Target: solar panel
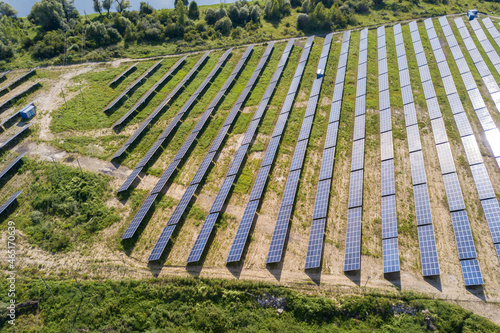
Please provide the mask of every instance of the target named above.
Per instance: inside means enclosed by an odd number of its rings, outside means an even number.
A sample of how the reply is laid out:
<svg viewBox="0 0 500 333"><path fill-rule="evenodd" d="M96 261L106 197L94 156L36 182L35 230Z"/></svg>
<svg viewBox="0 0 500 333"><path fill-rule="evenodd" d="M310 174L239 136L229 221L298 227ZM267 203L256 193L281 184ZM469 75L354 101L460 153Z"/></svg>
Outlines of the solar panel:
<svg viewBox="0 0 500 333"><path fill-rule="evenodd" d="M292 206L290 205L288 206L281 206L278 215L276 224L271 241L270 247L266 261L266 263L276 263L280 261L287 232L288 232L288 227L291 216Z"/></svg>
<svg viewBox="0 0 500 333"><path fill-rule="evenodd" d="M319 219L317 220L313 220L310 233L307 252L306 257L305 269L317 268L320 267L322 251L324 234L326 219Z"/></svg>
<svg viewBox="0 0 500 333"><path fill-rule="evenodd" d="M354 141L365 138L365 116L364 114L356 117L355 118L353 135L353 141Z"/></svg>
<svg viewBox="0 0 500 333"><path fill-rule="evenodd" d="M462 194L457 174L454 172L452 173L443 175L443 178L445 186L449 207L450 211L456 211L465 209L465 205Z"/></svg>
<svg viewBox="0 0 500 333"><path fill-rule="evenodd" d="M394 37L396 46L403 45L403 39L402 34L395 34L395 36ZM398 55L400 54L399 52Z"/></svg>
<svg viewBox="0 0 500 333"><path fill-rule="evenodd" d="M298 183L299 182L300 174L301 170L297 170L293 171L290 171L290 172L288 176L286 186L285 184L284 194L282 198L281 205L282 206L292 205L294 201Z"/></svg>
<svg viewBox="0 0 500 333"><path fill-rule="evenodd" d="M313 116L309 116L309 117L304 118L302 124L300 133L298 139L298 141L304 140L309 138L312 126L312 123L314 118Z"/></svg>
<svg viewBox="0 0 500 333"><path fill-rule="evenodd" d="M459 210L461 211L451 212L451 216L459 257L460 260L476 258L477 256L467 214L465 210Z"/></svg>
<svg viewBox="0 0 500 333"><path fill-rule="evenodd" d="M385 160L394 158L394 154L393 149L394 151L393 144L392 131L388 131L390 132L385 132L381 134L381 144L380 142L381 150L381 160L383 161Z"/></svg>
<svg viewBox="0 0 500 333"><path fill-rule="evenodd" d="M423 52L416 54L417 63L419 67L422 66L427 65L427 62L426 57L424 52Z"/></svg>
<svg viewBox="0 0 500 333"><path fill-rule="evenodd" d="M417 122L416 112L415 108L414 103L409 103L411 104L404 105L405 120L406 124L407 127L415 125Z"/></svg>
<svg viewBox="0 0 500 333"><path fill-rule="evenodd" d="M494 94L494 92L498 92L500 89L495 79L492 75L489 75L482 77L482 79L486 87L490 93L490 94ZM494 99L492 95L492 98L496 104L496 102L495 97Z"/></svg>
<svg viewBox="0 0 500 333"><path fill-rule="evenodd" d="M302 140L297 143L296 146L290 169L291 170L303 169L302 168L303 162L305 157L306 149L307 151L308 140Z"/></svg>
<svg viewBox="0 0 500 333"><path fill-rule="evenodd" d="M383 60L379 60L378 63L378 68L379 74L381 74L388 73L387 62L385 59Z"/></svg>
<svg viewBox="0 0 500 333"><path fill-rule="evenodd" d="M159 260L172 234L175 229L176 225L169 225L164 228L150 255L148 259L148 261L152 261Z"/></svg>
<svg viewBox="0 0 500 333"><path fill-rule="evenodd" d="M156 193L148 196L134 217L132 221L125 232L121 238L122 240L126 239L130 239L132 238L142 222L144 218L152 206L158 194Z"/></svg>
<svg viewBox="0 0 500 333"><path fill-rule="evenodd" d="M389 108L390 106L390 97L389 90L386 90L379 93L379 105L381 110L384 110Z"/></svg>
<svg viewBox="0 0 500 333"><path fill-rule="evenodd" d="M477 88L477 85L471 73L469 72L465 72L467 73L462 74L462 79L464 83L466 90L469 90Z"/></svg>
<svg viewBox="0 0 500 333"><path fill-rule="evenodd" d="M419 133L418 125L416 123L415 125L409 126L405 129L407 129L408 144L410 153L413 152L417 151L422 149L421 144Z"/></svg>
<svg viewBox="0 0 500 333"><path fill-rule="evenodd" d="M327 179L325 180L320 180L318 184L313 214L313 220L321 218L327 218L328 205L330 194L330 188L331 180Z"/></svg>
<svg viewBox="0 0 500 333"><path fill-rule="evenodd" d="M326 138L325 140L324 149L330 148L336 146L337 136L338 132L339 122L333 122L335 123L330 123L328 126Z"/></svg>
<svg viewBox="0 0 500 333"><path fill-rule="evenodd" d="M496 157L500 156L500 134L499 130L495 128L487 131L485 131L486 139L487 139L493 154Z"/></svg>
<svg viewBox="0 0 500 333"><path fill-rule="evenodd" d="M227 258L227 262L236 262L240 260L243 251L252 225L259 202L258 200L248 202L244 212L236 234Z"/></svg>
<svg viewBox="0 0 500 333"><path fill-rule="evenodd" d="M352 158L351 171L359 170L364 168L364 143L365 143L364 139L360 139L362 140L354 141L353 143Z"/></svg>
<svg viewBox="0 0 500 333"><path fill-rule="evenodd" d="M426 182L425 164L424 163L422 151L416 151L410 153L411 170L412 176L412 184L414 185L425 184Z"/></svg>
<svg viewBox="0 0 500 333"><path fill-rule="evenodd" d="M338 65L339 69L341 67L346 67L347 65L347 57L342 57L342 55L339 59L339 63ZM347 56L347 53L346 54Z"/></svg>
<svg viewBox="0 0 500 333"><path fill-rule="evenodd" d="M427 185L425 183L423 184L417 185L413 187L414 191L415 209L416 210L417 224L418 226L422 226L428 224L432 224L432 218Z"/></svg>
<svg viewBox="0 0 500 333"><path fill-rule="evenodd" d="M128 190L130 186L142 170L142 168L137 168L132 171L132 172L127 178L120 188L117 191L118 193L121 192Z"/></svg>
<svg viewBox="0 0 500 333"><path fill-rule="evenodd" d="M445 36L448 36L453 35L453 34L452 30L449 25L445 25L447 26L442 27L443 32Z"/></svg>
<svg viewBox="0 0 500 333"><path fill-rule="evenodd" d="M494 244L496 250L497 256L499 259L500 262L500 244Z"/></svg>
<svg viewBox="0 0 500 333"><path fill-rule="evenodd" d="M432 98L436 96L434 88L432 81L427 81L422 83L424 94L426 99Z"/></svg>
<svg viewBox="0 0 500 333"><path fill-rule="evenodd" d="M210 213L214 213L219 212L221 211L224 204L233 184L235 177L235 175L231 175L233 176L228 176L225 178L223 183L217 194L216 198L210 210Z"/></svg>
<svg viewBox="0 0 500 333"><path fill-rule="evenodd" d="M361 64L366 63L367 61L367 51L365 50L361 50L359 54L359 58L358 63Z"/></svg>
<svg viewBox="0 0 500 333"><path fill-rule="evenodd" d="M186 210L193 196L197 189L198 185L199 184L194 184L196 185L190 185L183 194L180 201L179 202L175 208L167 223L167 226L171 225L178 224Z"/></svg>
<svg viewBox="0 0 500 333"><path fill-rule="evenodd" d="M469 49L469 54L476 66L483 62L483 59L480 53L477 49L473 48L475 49ZM482 67L481 70L479 67L478 70L482 76L487 73L487 72L486 68ZM469 41L472 42L472 40ZM465 44L465 39L464 42Z"/></svg>
<svg viewBox="0 0 500 333"><path fill-rule="evenodd" d="M460 98L458 94L455 93L447 96L450 106L451 110L453 114L461 113L465 111L463 107L463 105Z"/></svg>
<svg viewBox="0 0 500 333"><path fill-rule="evenodd" d="M331 108L330 113L330 117L329 121L330 123L332 122L339 121L340 117L341 107L341 101L336 101L338 102L333 102Z"/></svg>
<svg viewBox="0 0 500 333"><path fill-rule="evenodd" d="M438 119L431 120L432 131L433 131L435 143L438 145L449 141L448 140L444 122L442 118L436 118Z"/></svg>
<svg viewBox="0 0 500 333"><path fill-rule="evenodd" d="M379 76L379 91L389 90L388 74L386 73Z"/></svg>
<svg viewBox="0 0 500 333"><path fill-rule="evenodd" d="M382 240L383 250L383 268L384 274L398 272L400 271L399 259L398 238L390 238Z"/></svg>
<svg viewBox="0 0 500 333"><path fill-rule="evenodd" d="M1 171L0 175L0 179L4 177L12 168L16 166L26 154L26 152L24 152L13 160L5 169Z"/></svg>
<svg viewBox="0 0 500 333"><path fill-rule="evenodd" d="M381 60L386 59L387 57L386 47L381 47L378 50L378 59ZM381 44L383 45L385 46L385 44ZM380 44L380 41L379 42Z"/></svg>
<svg viewBox="0 0 500 333"><path fill-rule="evenodd" d="M463 112L454 115L455 122L457 126L459 133L461 137L471 135L473 134L469 121L465 112Z"/></svg>
<svg viewBox="0 0 500 333"><path fill-rule="evenodd" d="M356 96L358 97L366 94L366 78L361 78L363 79L358 79L357 84L357 92Z"/></svg>
<svg viewBox="0 0 500 333"><path fill-rule="evenodd" d="M470 166L471 171L473 176L480 200L488 199L496 197L486 168L483 163Z"/></svg>
<svg viewBox="0 0 500 333"><path fill-rule="evenodd" d="M237 174L241 166L242 162L246 155L248 145L244 145L246 146L240 146L240 147L234 157L230 167L226 175L227 176L229 176Z"/></svg>
<svg viewBox="0 0 500 333"><path fill-rule="evenodd" d="M480 123L483 128L483 130L488 131L494 129L496 129L496 125L493 120L487 109L488 108L482 108L477 110L476 111L476 115Z"/></svg>
<svg viewBox="0 0 500 333"><path fill-rule="evenodd" d="M363 196L363 169L351 172L351 176L349 192L349 201L348 208L358 207L362 206Z"/></svg>
<svg viewBox="0 0 500 333"><path fill-rule="evenodd" d="M350 208L348 211L347 223L346 236L346 245L344 263L344 271L352 271L360 269L360 261L361 239L361 226L362 210L361 206L356 208Z"/></svg>
<svg viewBox="0 0 500 333"><path fill-rule="evenodd" d="M272 164L275 155L280 141L281 136L277 136L272 138L269 143L264 156L262 164L262 167L265 166Z"/></svg>
<svg viewBox="0 0 500 333"><path fill-rule="evenodd" d="M390 160L382 161L381 166L381 192L382 196L392 195L395 194L395 190L394 169L394 163L392 159Z"/></svg>
<svg viewBox="0 0 500 333"><path fill-rule="evenodd" d="M464 149L470 166L475 164L482 163L483 161L480 151L475 138L472 134L471 136L462 137L462 142L464 146Z"/></svg>
<svg viewBox="0 0 500 333"><path fill-rule="evenodd" d="M435 238L432 224L418 227L419 245L421 254L422 270L424 276L432 276L439 275L440 273L439 263L438 259Z"/></svg>
<svg viewBox="0 0 500 333"><path fill-rule="evenodd" d="M462 272L464 278L465 286L474 286L483 285L484 283L480 269L479 264L477 259L473 259L467 260L460 261Z"/></svg>
<svg viewBox="0 0 500 333"><path fill-rule="evenodd" d="M409 32L411 33L411 35L413 43L418 42L420 42L420 36L418 32L418 30L417 30Z"/></svg>
<svg viewBox="0 0 500 333"><path fill-rule="evenodd" d="M401 88L402 94L403 105L410 104L408 103L413 103L413 95L412 93L411 86L406 86Z"/></svg>
<svg viewBox="0 0 500 333"><path fill-rule="evenodd" d="M401 55L403 56L399 56L397 60L398 60L398 67L400 71L406 69L408 69L408 66L407 62L406 55Z"/></svg>
<svg viewBox="0 0 500 333"><path fill-rule="evenodd" d="M380 132L382 133L393 130L392 129L391 116L391 111L389 107L388 109L380 111Z"/></svg>
<svg viewBox="0 0 500 333"><path fill-rule="evenodd" d="M15 192L2 206L0 206L0 214L4 214L3 213L17 198L23 191L21 191L23 190Z"/></svg>
<svg viewBox="0 0 500 333"><path fill-rule="evenodd" d="M395 195L390 195L382 197L382 238L384 239L396 237L398 236L397 229L397 219L396 204Z"/></svg>
<svg viewBox="0 0 500 333"><path fill-rule="evenodd" d="M497 199L493 198L491 199L482 200L481 203L483 207L484 212L490 231L493 241L493 243L500 243L500 208Z"/></svg>
<svg viewBox="0 0 500 333"><path fill-rule="evenodd" d="M443 49L438 49L434 51L434 56L437 63L445 62L446 60L446 58L442 50Z"/></svg>
<svg viewBox="0 0 500 333"><path fill-rule="evenodd" d="M341 67L343 68L339 68L337 71L335 84L338 84L344 82L345 78L346 67Z"/></svg>
<svg viewBox="0 0 500 333"><path fill-rule="evenodd" d="M357 116L364 115L366 111L366 95L361 95L363 96L358 96L356 99L355 112L355 116Z"/></svg>
<svg viewBox="0 0 500 333"><path fill-rule="evenodd" d="M210 236L212 230L218 218L219 213L209 214L208 216L203 224L200 232L187 259L187 263L194 262L198 262L202 255L207 242Z"/></svg>
<svg viewBox="0 0 500 333"><path fill-rule="evenodd" d="M481 77L485 77L491 75L491 73L489 70L489 69L485 63L482 60L475 63L476 68L478 71Z"/></svg>
<svg viewBox="0 0 500 333"><path fill-rule="evenodd" d="M457 45L458 46L450 47L450 50L455 60L460 73L470 70L461 50L459 46ZM462 66L465 65L466 65L466 67Z"/></svg>
<svg viewBox="0 0 500 333"><path fill-rule="evenodd" d="M209 153L216 151L219 149L222 142L225 138L227 131L228 133L229 127L231 125L226 125L220 129L217 136L216 137L212 143L209 149Z"/></svg>
<svg viewBox="0 0 500 333"><path fill-rule="evenodd" d="M323 152L322 162L321 167L319 178L320 181L326 179L332 178L333 174L334 161L335 155L335 147L331 147L333 148L325 148Z"/></svg>
<svg viewBox="0 0 500 333"><path fill-rule="evenodd" d="M28 129L33 123L30 123L26 125L19 131L10 138L2 143L1 145L0 143L0 148L5 149L14 141Z"/></svg>
<svg viewBox="0 0 500 333"><path fill-rule="evenodd" d="M428 66L421 66L423 67L419 67L419 71L422 83L423 82L431 80L431 77L430 72ZM401 72L400 75L401 77Z"/></svg>
<svg viewBox="0 0 500 333"><path fill-rule="evenodd" d="M304 118L306 118L314 115L316 110L317 100L318 102L319 96L317 95L314 96L309 98L307 105L305 115L304 113Z"/></svg>
<svg viewBox="0 0 500 333"><path fill-rule="evenodd" d="M438 156L440 163L442 174L448 174L446 173L456 172L455 166L449 143L447 143L449 142L438 145L436 145Z"/></svg>
<svg viewBox="0 0 500 333"><path fill-rule="evenodd" d="M386 39L385 35L378 37L378 46L379 48L386 45Z"/></svg>
<svg viewBox="0 0 500 333"><path fill-rule="evenodd" d="M446 95L452 94L457 92L452 76L447 76L442 79L445 90Z"/></svg>

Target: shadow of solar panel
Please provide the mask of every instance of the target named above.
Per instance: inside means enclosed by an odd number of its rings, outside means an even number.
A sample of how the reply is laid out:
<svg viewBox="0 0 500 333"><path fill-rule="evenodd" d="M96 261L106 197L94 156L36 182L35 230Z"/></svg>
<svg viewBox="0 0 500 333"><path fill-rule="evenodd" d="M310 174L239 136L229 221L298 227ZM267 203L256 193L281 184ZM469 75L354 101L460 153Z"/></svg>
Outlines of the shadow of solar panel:
<svg viewBox="0 0 500 333"><path fill-rule="evenodd" d="M164 251L167 244L176 226L174 225L169 225L163 229L162 233L159 238L154 247L149 257L148 256L148 261L154 261L159 260Z"/></svg>
<svg viewBox="0 0 500 333"><path fill-rule="evenodd" d="M4 177L12 168L16 166L26 154L26 152L24 152L13 160L5 169L1 171L0 175L0 179Z"/></svg>
<svg viewBox="0 0 500 333"><path fill-rule="evenodd" d="M449 143L447 142L436 146L442 174L446 174L454 172L456 172L456 170L451 151Z"/></svg>
<svg viewBox="0 0 500 333"><path fill-rule="evenodd" d="M348 211L347 221L346 238L346 243L344 263L344 271L350 271L359 270L360 266L361 234L361 229L362 207L356 208L350 208Z"/></svg>
<svg viewBox="0 0 500 333"><path fill-rule="evenodd" d="M217 194L216 198L210 210L211 215L213 213L219 212L221 211L224 204L234 181L235 175L231 175L233 176L228 176L225 178L223 183Z"/></svg>
<svg viewBox="0 0 500 333"><path fill-rule="evenodd" d="M432 131L433 131L435 143L438 145L449 141L448 140L444 122L442 118L436 118L438 119L431 120Z"/></svg>
<svg viewBox="0 0 500 333"><path fill-rule="evenodd" d="M447 96L450 107L453 114L461 113L465 111L463 107L463 105L458 94L455 93Z"/></svg>
<svg viewBox="0 0 500 333"><path fill-rule="evenodd" d="M483 162L482 156L481 154L475 138L472 134L471 136L467 136L462 138L462 143L463 143L466 154L469 164L470 165L478 164Z"/></svg>
<svg viewBox="0 0 500 333"><path fill-rule="evenodd" d="M248 145L243 145L245 146L240 146L240 147L234 157L230 167L226 175L227 176L231 176L237 174L241 166L243 160L246 154L248 147Z"/></svg>
<svg viewBox="0 0 500 333"><path fill-rule="evenodd" d="M480 269L479 264L477 259L468 260L460 261L463 276L464 280L465 286L474 286L483 285L484 283Z"/></svg>
<svg viewBox="0 0 500 333"><path fill-rule="evenodd" d="M467 214L465 210L453 212L452 211L451 216L459 257L460 260L477 258L477 256L471 231Z"/></svg>
<svg viewBox="0 0 500 333"><path fill-rule="evenodd" d="M421 144L419 133L418 125L416 123L415 125L409 126L405 129L407 129L408 144L410 153L417 151L422 149Z"/></svg>
<svg viewBox="0 0 500 333"><path fill-rule="evenodd" d="M499 130L496 128L486 131L485 132L486 138L489 144L493 154L496 157L500 156L500 134Z"/></svg>
<svg viewBox="0 0 500 333"><path fill-rule="evenodd" d="M332 178L333 174L334 161L335 155L335 147L331 147L333 148L325 148L323 152L322 162L321 167L319 178L320 181L326 179Z"/></svg>
<svg viewBox="0 0 500 333"><path fill-rule="evenodd" d="M266 261L266 263L276 263L280 261L282 254L285 240L288 229L289 222L291 217L292 206L291 205L287 206L281 206L278 215L276 224L271 241L270 247Z"/></svg>
<svg viewBox="0 0 500 333"><path fill-rule="evenodd" d="M419 52L421 53L416 54L417 63L419 67L422 66L427 65L427 60L424 52Z"/></svg>
<svg viewBox="0 0 500 333"><path fill-rule="evenodd" d="M398 272L400 271L399 259L398 238L390 238L382 240L383 250L383 268L384 274Z"/></svg>
<svg viewBox="0 0 500 333"><path fill-rule="evenodd" d="M349 199L348 208L358 207L362 206L363 196L363 170L359 170L351 172L350 186L349 191Z"/></svg>
<svg viewBox="0 0 500 333"><path fill-rule="evenodd" d="M2 214L17 198L23 191L21 191L23 190L15 192L2 206L0 206L0 214Z"/></svg>
<svg viewBox="0 0 500 333"><path fill-rule="evenodd" d="M288 176L286 185L284 190L284 194L282 198L281 205L282 206L292 205L294 201L298 183L299 182L300 174L301 170L297 170L293 171L290 171L289 175Z"/></svg>
<svg viewBox="0 0 500 333"><path fill-rule="evenodd" d="M481 203L483 207L484 212L490 231L493 241L493 243L500 243L500 207L497 200L494 198L490 199L482 200Z"/></svg>
<svg viewBox="0 0 500 333"><path fill-rule="evenodd" d="M14 119L18 117L20 117L19 112L16 111L15 113L11 115L0 123L0 127L1 125L2 127L6 124L13 120Z"/></svg>
<svg viewBox="0 0 500 333"><path fill-rule="evenodd" d="M210 236L212 230L217 220L219 213L209 214L208 216L203 224L201 229L186 262L189 263L194 262L198 262L202 255L207 242Z"/></svg>
<svg viewBox="0 0 500 333"><path fill-rule="evenodd" d="M132 238L148 212L152 206L158 194L156 193L148 196L134 217L132 221L125 232L121 238L123 240Z"/></svg>
<svg viewBox="0 0 500 333"><path fill-rule="evenodd" d="M142 170L142 168L137 168L132 171L132 172L127 178L120 188L117 191L118 193L121 192L128 190L128 189L133 182Z"/></svg>
<svg viewBox="0 0 500 333"><path fill-rule="evenodd" d="M432 218L430 205L428 191L426 184L421 184L413 187L414 191L415 209L416 210L417 224L419 226L427 225L428 224L432 224Z"/></svg>
<svg viewBox="0 0 500 333"><path fill-rule="evenodd" d="M330 194L330 188L331 182L330 178L325 180L320 180L318 184L313 214L313 220L321 218L326 218L327 216L328 206Z"/></svg>
<svg viewBox="0 0 500 333"><path fill-rule="evenodd" d="M393 195L395 194L395 190L394 169L394 163L392 159L390 160L382 161L381 166L381 194L382 196Z"/></svg>
<svg viewBox="0 0 500 333"><path fill-rule="evenodd" d="M390 132L385 132L381 134L381 142L380 144L381 148L381 160L383 161L388 159L392 159L394 157L392 131L388 131Z"/></svg>
<svg viewBox="0 0 500 333"><path fill-rule="evenodd" d="M214 151L212 152L207 154L198 169L190 184L196 184L200 183L214 158L217 153L218 152Z"/></svg>
<svg viewBox="0 0 500 333"><path fill-rule="evenodd" d="M250 230L252 226L255 215L259 202L258 200L254 201L250 201L247 205L237 231L227 258L227 262L235 262L240 261Z"/></svg>
<svg viewBox="0 0 500 333"><path fill-rule="evenodd" d="M355 111L355 115L356 117L362 115L364 115L366 111L366 95L361 95L363 96L358 96L356 99Z"/></svg>
<svg viewBox="0 0 500 333"><path fill-rule="evenodd" d="M265 166L272 164L275 155L279 144L280 140L281 137L277 136L272 138L269 143L264 156L262 164L262 167Z"/></svg>
<svg viewBox="0 0 500 333"><path fill-rule="evenodd" d="M461 137L467 136L473 134L473 132L466 114L465 112L461 112L463 113L455 114L454 116L455 122L457 126L459 133Z"/></svg>
<svg viewBox="0 0 500 333"><path fill-rule="evenodd" d="M450 212L461 210L465 210L465 205L462 194L457 174L455 173L451 173L449 174L443 175L443 178L445 186Z"/></svg>
<svg viewBox="0 0 500 333"><path fill-rule="evenodd" d="M432 98L436 96L434 88L432 81L427 81L422 83L424 94L425 98L428 99Z"/></svg>
<svg viewBox="0 0 500 333"><path fill-rule="evenodd" d="M398 236L397 229L397 221L396 202L395 195L391 195L382 197L382 239L393 238Z"/></svg>
<svg viewBox="0 0 500 333"><path fill-rule="evenodd" d="M327 136L326 134L324 149L335 147L336 145L338 131L339 123L338 121L331 123L328 125Z"/></svg>
<svg viewBox="0 0 500 333"><path fill-rule="evenodd" d="M490 177L487 170L483 163L479 163L481 164L471 165L470 170L472 172L472 176L474 180L479 197L480 200L495 198L496 196L492 186L491 185Z"/></svg>
<svg viewBox="0 0 500 333"><path fill-rule="evenodd" d="M304 118L302 123L301 130L299 135L298 140L299 141L305 140L309 138L312 126L312 123L314 118L313 116L309 116L309 117Z"/></svg>
<svg viewBox="0 0 500 333"><path fill-rule="evenodd" d="M410 153L411 170L412 178L412 183L415 187L415 185L424 184L426 183L426 178L425 165L424 163L422 151L416 151Z"/></svg>
<svg viewBox="0 0 500 333"><path fill-rule="evenodd" d="M387 58L387 54L385 44L379 44L382 42L379 40L378 56L378 60L382 60Z"/></svg>
<svg viewBox="0 0 500 333"><path fill-rule="evenodd" d="M392 129L391 116L391 112L390 108L386 108L388 109L382 110L380 112L380 132L382 133L393 130Z"/></svg>
<svg viewBox="0 0 500 333"><path fill-rule="evenodd" d="M418 227L419 244L421 255L421 259L423 276L434 276L440 274L439 262L437 254L434 232L432 225L427 225Z"/></svg>
<svg viewBox="0 0 500 333"><path fill-rule="evenodd" d="M291 170L303 169L302 168L303 163L305 156L305 155L307 148L308 140L302 140L297 143L296 146L290 169Z"/></svg>
<svg viewBox="0 0 500 333"><path fill-rule="evenodd" d="M365 141L366 140L363 139L356 141L353 142L352 159L351 168L351 172L354 171L359 170L364 168L364 145Z"/></svg>
<svg viewBox="0 0 500 333"><path fill-rule="evenodd" d="M487 109L487 108L476 109L476 115L484 131L488 131L496 128L496 125L493 120Z"/></svg>
<svg viewBox="0 0 500 333"><path fill-rule="evenodd" d="M312 220L311 230L309 238L308 247L306 256L305 269L319 268L321 263L322 250L323 246L323 242L326 219Z"/></svg>
<svg viewBox="0 0 500 333"><path fill-rule="evenodd" d="M362 115L355 117L354 127L353 136L353 141L366 138L365 137L365 114L362 114Z"/></svg>

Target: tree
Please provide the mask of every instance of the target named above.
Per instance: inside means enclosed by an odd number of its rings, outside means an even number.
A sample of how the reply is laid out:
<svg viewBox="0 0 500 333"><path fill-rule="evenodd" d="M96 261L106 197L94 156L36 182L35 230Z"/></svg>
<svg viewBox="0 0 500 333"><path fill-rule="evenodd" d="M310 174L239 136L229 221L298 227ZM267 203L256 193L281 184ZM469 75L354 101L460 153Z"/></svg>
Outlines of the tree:
<svg viewBox="0 0 500 333"><path fill-rule="evenodd" d="M205 15L205 20L207 24L212 25L216 23L217 19L217 15L213 9L211 8L210 8L206 10Z"/></svg>
<svg viewBox="0 0 500 333"><path fill-rule="evenodd" d="M238 24L239 22L239 9L233 4L231 4L228 9L228 16L231 20L233 23Z"/></svg>
<svg viewBox="0 0 500 333"><path fill-rule="evenodd" d="M0 15L2 16L15 17L17 14L18 13L16 9L11 5L3 1L0 1Z"/></svg>
<svg viewBox="0 0 500 333"><path fill-rule="evenodd" d="M69 22L69 20L73 18L78 18L79 14L74 4L74 0L57 0L61 3L66 21Z"/></svg>
<svg viewBox="0 0 500 333"><path fill-rule="evenodd" d="M193 20L198 20L199 18L199 11L197 3L195 1L191 1L189 4L188 11L188 17Z"/></svg>
<svg viewBox="0 0 500 333"><path fill-rule="evenodd" d="M175 9L177 16L177 22L182 26L184 26L186 22L186 7L184 4L183 0L177 0L175 7L177 9Z"/></svg>
<svg viewBox="0 0 500 333"><path fill-rule="evenodd" d="M297 21L296 26L298 30L306 30L309 23L309 19L307 14L301 13L297 16Z"/></svg>
<svg viewBox="0 0 500 333"><path fill-rule="evenodd" d="M109 15L109 14L112 4L115 1L113 0L102 0L102 6L107 12L108 17Z"/></svg>
<svg viewBox="0 0 500 333"><path fill-rule="evenodd" d="M116 0L116 8L117 12L121 13L126 10L130 8L131 8L130 0Z"/></svg>
<svg viewBox="0 0 500 333"><path fill-rule="evenodd" d="M185 7L188 7L189 3L189 0L183 0L181 1ZM178 1L176 1L175 3L175 7L177 10L178 5Z"/></svg>
<svg viewBox="0 0 500 333"><path fill-rule="evenodd" d="M93 0L93 8L95 12L99 13L100 17L102 15L102 11L103 7L102 2L99 0Z"/></svg>
<svg viewBox="0 0 500 333"><path fill-rule="evenodd" d="M56 0L42 0L39 2L35 2L29 15L28 14L28 19L34 23L41 26L43 30L48 31L57 29L65 27L63 7L62 7L61 3Z"/></svg>
<svg viewBox="0 0 500 333"><path fill-rule="evenodd" d="M140 5L140 12L143 16L144 15L152 14L154 10L152 6L145 2L141 2Z"/></svg>
<svg viewBox="0 0 500 333"><path fill-rule="evenodd" d="M253 6L250 12L250 19L255 23L259 22L260 20L260 9L258 5L253 5Z"/></svg>
<svg viewBox="0 0 500 333"><path fill-rule="evenodd" d="M215 30L219 31L224 35L228 35L232 28L232 23L229 17L226 16L216 22L215 26Z"/></svg>

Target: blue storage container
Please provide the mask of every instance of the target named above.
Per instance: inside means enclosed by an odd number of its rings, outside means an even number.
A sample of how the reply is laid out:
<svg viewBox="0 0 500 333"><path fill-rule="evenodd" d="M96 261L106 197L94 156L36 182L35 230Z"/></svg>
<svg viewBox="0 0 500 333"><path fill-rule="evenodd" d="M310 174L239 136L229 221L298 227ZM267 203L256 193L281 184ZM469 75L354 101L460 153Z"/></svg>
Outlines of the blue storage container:
<svg viewBox="0 0 500 333"><path fill-rule="evenodd" d="M24 119L29 119L36 115L36 110L35 105L31 104L21 109L23 110L19 111L20 116Z"/></svg>
<svg viewBox="0 0 500 333"><path fill-rule="evenodd" d="M478 13L478 10L474 9L470 10L468 10L467 15L467 16L469 20L470 21L475 19Z"/></svg>

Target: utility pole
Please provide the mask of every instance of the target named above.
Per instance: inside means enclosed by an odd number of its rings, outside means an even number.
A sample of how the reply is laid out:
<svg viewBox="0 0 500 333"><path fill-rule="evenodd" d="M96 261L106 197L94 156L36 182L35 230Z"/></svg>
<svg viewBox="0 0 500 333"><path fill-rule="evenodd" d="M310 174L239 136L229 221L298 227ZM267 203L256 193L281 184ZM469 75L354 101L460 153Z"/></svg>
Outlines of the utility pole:
<svg viewBox="0 0 500 333"><path fill-rule="evenodd" d="M43 282L44 282L46 287L49 291L54 301L55 301L55 298L50 288L43 277L42 278Z"/></svg>
<svg viewBox="0 0 500 333"><path fill-rule="evenodd" d="M61 88L62 96L64 100L66 107L66 111L68 109L67 105L67 101L66 101L64 93L62 87Z"/></svg>
<svg viewBox="0 0 500 333"><path fill-rule="evenodd" d="M82 176L82 179L84 175L82 170L78 157L77 160Z"/></svg>
<svg viewBox="0 0 500 333"><path fill-rule="evenodd" d="M53 157L52 159L54 164L59 175L61 180L62 180L62 177L55 161Z"/></svg>
<svg viewBox="0 0 500 333"><path fill-rule="evenodd" d="M86 110L86 105L83 94L81 88L81 86L79 87L81 95L84 105L84 106Z"/></svg>

